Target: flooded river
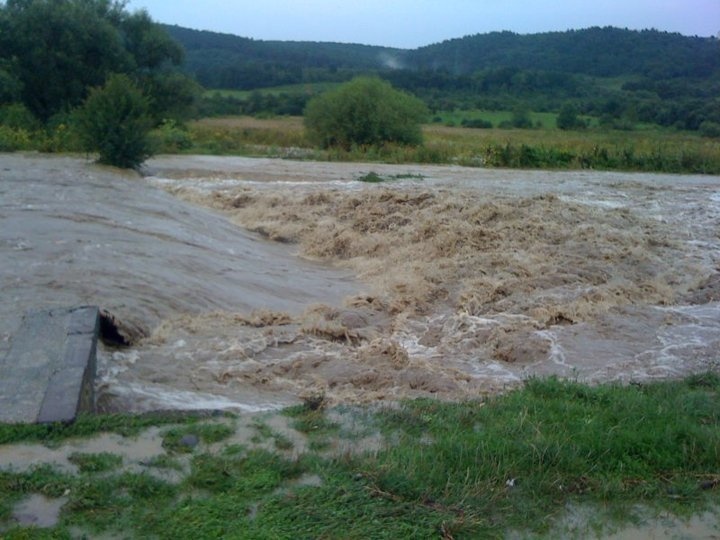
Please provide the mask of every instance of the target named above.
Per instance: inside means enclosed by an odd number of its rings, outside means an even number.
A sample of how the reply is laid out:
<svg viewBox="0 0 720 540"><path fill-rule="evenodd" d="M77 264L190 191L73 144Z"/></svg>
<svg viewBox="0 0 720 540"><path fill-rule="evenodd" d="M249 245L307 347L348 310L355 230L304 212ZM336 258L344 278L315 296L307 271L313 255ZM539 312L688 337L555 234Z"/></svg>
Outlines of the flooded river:
<svg viewBox="0 0 720 540"><path fill-rule="evenodd" d="M555 374L584 381L645 381L720 367L720 177L583 172L534 172L405 165L347 164L218 157L159 157L148 162L144 178L93 165L81 159L0 154L0 355L8 348L23 312L35 307L98 304L131 344L126 347L103 346L99 353L99 404L110 411L192 407L255 410L278 407L321 392L331 401L364 402L422 395L454 400L509 388L530 376ZM359 183L358 178L372 171L392 181L379 184Z"/></svg>

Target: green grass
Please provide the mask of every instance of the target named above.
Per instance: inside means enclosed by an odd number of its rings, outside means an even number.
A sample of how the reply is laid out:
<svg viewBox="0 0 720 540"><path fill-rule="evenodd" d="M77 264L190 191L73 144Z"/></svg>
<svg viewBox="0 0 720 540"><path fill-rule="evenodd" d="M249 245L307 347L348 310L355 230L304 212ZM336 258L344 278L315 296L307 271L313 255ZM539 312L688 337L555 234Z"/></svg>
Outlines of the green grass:
<svg viewBox="0 0 720 540"><path fill-rule="evenodd" d="M284 413L293 419L292 425L298 431L307 435L314 433L328 434L334 432L338 429L338 425L328 419L323 408L310 408L304 405L287 408Z"/></svg>
<svg viewBox="0 0 720 540"><path fill-rule="evenodd" d="M20 441L29 442L41 442L49 446L56 445L69 438L76 438L89 437L101 432L117 433L126 437L136 435L143 430L149 427L167 424L196 423L203 415L184 414L180 415L171 415L160 413L153 413L139 416L132 416L120 414L100 415L82 415L72 424L55 423L45 424L0 424L0 444L6 444Z"/></svg>
<svg viewBox="0 0 720 540"><path fill-rule="evenodd" d="M76 465L80 473L94 473L110 471L121 466L123 461L121 456L106 452L100 453L81 453L77 452L70 455L68 459L72 464Z"/></svg>
<svg viewBox="0 0 720 540"><path fill-rule="evenodd" d="M440 124L460 127L463 120L471 120L482 119L491 122L494 127L499 127L502 122L511 122L513 115L512 111L495 111L473 110L455 110L451 111L440 111L433 117L433 121ZM542 126L543 129L555 129L557 114L553 113L531 112L530 117L533 124Z"/></svg>
<svg viewBox="0 0 720 540"><path fill-rule="evenodd" d="M475 512L479 527L491 534L494 522L507 522L507 515L513 515L511 527L520 527L525 523L547 524L546 515L558 515L568 501L580 501L615 507L620 517L636 503L671 508L701 505L708 495L703 487L717 479L720 460L720 379L716 374L688 379L685 383L664 383L631 388L609 385L592 388L569 382L531 380L526 388L480 406L472 403L446 405L431 401L414 401L399 410L384 413L387 427L398 433L401 443L379 455L367 472L379 490L405 500L421 500L428 496L444 505L463 504L464 509ZM432 441L422 445L421 438Z"/></svg>
<svg viewBox="0 0 720 540"><path fill-rule="evenodd" d="M252 441L258 443L264 440L272 440L276 449L286 451L291 450L294 446L293 441L286 436L274 430L264 422L260 421L256 421L251 425L257 432L257 434Z"/></svg>
<svg viewBox="0 0 720 540"><path fill-rule="evenodd" d="M231 436L236 430L228 424L192 422L182 426L169 428L163 434L163 447L170 452L186 453L194 451L192 447L182 442L182 438L188 436L197 438L198 441L208 444L219 442Z"/></svg>
<svg viewBox="0 0 720 540"><path fill-rule="evenodd" d="M720 506L720 375L708 373L678 381L626 386L611 384L594 387L553 379L528 381L524 388L483 401L448 403L431 400L417 400L375 410L371 415L373 426L381 429L389 443L383 451L332 456L314 451L290 459L279 452L231 445L216 453L200 452L192 455L189 475L179 484L170 484L146 474L129 473L104 466L99 456L81 458L96 465L82 468L76 477L43 466L26 473L0 472L0 520L8 518L12 504L27 493L42 493L53 498L65 494L69 499L57 527L40 534L20 527L2 533L8 538L69 537L71 527L78 527L91 537L104 533L156 538L500 538L514 530L522 537L554 537L555 527L568 507L596 508L606 522L592 524L601 532L637 518L637 507L670 511L684 516ZM299 406L286 410L297 428L311 438L329 439L340 430L322 407ZM304 475L320 476L321 485L302 485ZM275 436L258 424L267 437Z"/></svg>
<svg viewBox="0 0 720 540"><path fill-rule="evenodd" d="M405 179L410 179L421 180L424 178L422 175L412 174L380 175L373 171L371 171L356 178L357 181L368 183L381 183Z"/></svg>

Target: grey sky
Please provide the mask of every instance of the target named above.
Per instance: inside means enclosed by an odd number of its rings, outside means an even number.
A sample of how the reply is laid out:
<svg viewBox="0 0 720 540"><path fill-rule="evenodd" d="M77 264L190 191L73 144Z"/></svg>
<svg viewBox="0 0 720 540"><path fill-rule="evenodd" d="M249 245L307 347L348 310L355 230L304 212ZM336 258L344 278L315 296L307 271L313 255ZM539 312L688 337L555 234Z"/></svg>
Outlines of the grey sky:
<svg viewBox="0 0 720 540"><path fill-rule="evenodd" d="M720 32L720 0L401 0L361 0L353 2L329 0L201 0L132 0L127 4L130 10L146 8L155 21L193 28L222 32L260 39L347 42L413 48L465 35L500 30L528 33L586 28L592 26L614 26L635 29L653 28L690 35L713 36Z"/></svg>

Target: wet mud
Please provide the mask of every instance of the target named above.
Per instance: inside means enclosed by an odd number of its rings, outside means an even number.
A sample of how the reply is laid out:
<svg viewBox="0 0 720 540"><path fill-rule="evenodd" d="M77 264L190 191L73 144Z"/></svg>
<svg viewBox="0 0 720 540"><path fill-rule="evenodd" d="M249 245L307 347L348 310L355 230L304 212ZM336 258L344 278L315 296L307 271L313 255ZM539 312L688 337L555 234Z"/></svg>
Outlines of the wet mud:
<svg viewBox="0 0 720 540"><path fill-rule="evenodd" d="M144 410L152 408L226 408L249 411L280 407L319 393L330 403L361 403L421 396L455 399L480 396L508 388L533 375L557 375L590 382L649 380L720 368L720 329L720 178L619 173L502 171L448 167L318 163L260 159L175 156L151 159L142 178L125 178L78 161L15 157L8 168L18 184L32 172L34 196L41 197L53 167L64 180L52 193L64 196L67 227L40 250L32 232L6 234L0 248L20 253L25 277L18 266L5 271L5 283L17 299L15 305L79 298L97 300L131 335L131 347L103 347L100 352L99 403L104 410ZM43 270L44 251L55 251L62 268L85 278L53 289L58 265ZM89 223L86 244L104 246L83 259L77 256L77 222ZM83 208L108 200L108 208L80 212L69 203L64 189L77 189ZM357 179L371 171L395 181L367 185ZM2 201L0 217L15 219L20 211ZM71 187L79 174L90 185ZM35 217L59 214L37 208ZM5 341L12 334L4 321Z"/></svg>

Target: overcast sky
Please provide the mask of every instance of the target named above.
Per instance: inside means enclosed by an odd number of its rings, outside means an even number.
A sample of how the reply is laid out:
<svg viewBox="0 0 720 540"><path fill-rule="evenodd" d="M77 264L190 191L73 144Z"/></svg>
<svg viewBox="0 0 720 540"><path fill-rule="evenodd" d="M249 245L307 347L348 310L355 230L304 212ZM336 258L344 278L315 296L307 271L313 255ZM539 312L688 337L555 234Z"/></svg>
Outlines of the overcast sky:
<svg viewBox="0 0 720 540"><path fill-rule="evenodd" d="M130 10L146 8L155 21L192 28L228 33L257 39L347 42L408 48L413 48L471 34L502 30L527 33L586 28L592 26L614 26L633 29L653 28L687 35L716 36L720 30L720 0L395 0L358 0L354 1L316 0L132 0L127 4Z"/></svg>

